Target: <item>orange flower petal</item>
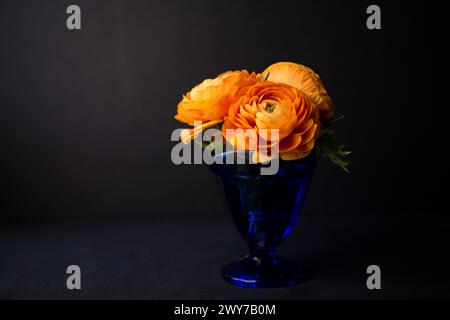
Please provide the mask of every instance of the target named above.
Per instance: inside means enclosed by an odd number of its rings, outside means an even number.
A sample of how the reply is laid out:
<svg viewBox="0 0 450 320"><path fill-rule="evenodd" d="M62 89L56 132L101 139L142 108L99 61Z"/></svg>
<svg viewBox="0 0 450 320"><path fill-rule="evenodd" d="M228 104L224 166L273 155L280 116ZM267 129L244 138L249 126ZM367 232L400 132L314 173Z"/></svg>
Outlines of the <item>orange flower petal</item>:
<svg viewBox="0 0 450 320"><path fill-rule="evenodd" d="M269 76L268 80L274 82L288 84L304 92L314 103L320 111L320 116L323 121L329 120L333 117L334 107L332 101L327 92L319 76L312 69L300 64L289 62L280 62L271 65L263 71L263 77Z"/></svg>
<svg viewBox="0 0 450 320"><path fill-rule="evenodd" d="M240 71L229 71L222 74L213 79L207 79L193 88L187 93L179 103L177 113L175 119L193 126L195 121L201 121L205 122L213 120L223 120L224 116L228 113L229 106L237 99L252 85L258 82L260 77L254 73L250 74L245 70Z"/></svg>
<svg viewBox="0 0 450 320"><path fill-rule="evenodd" d="M299 146L302 141L302 138L301 134L293 134L289 136L280 141L279 148L279 152L281 153L285 153L291 151L295 149Z"/></svg>
<svg viewBox="0 0 450 320"><path fill-rule="evenodd" d="M180 133L180 137L181 141L185 144L188 144L194 139L202 132L207 129L212 127L223 121L224 120L214 120L202 124L191 129L183 129Z"/></svg>
<svg viewBox="0 0 450 320"><path fill-rule="evenodd" d="M281 153L280 156L283 160L289 161L301 159L309 155L314 146L314 140L311 140L310 142L303 146L297 148L291 151L285 153Z"/></svg>

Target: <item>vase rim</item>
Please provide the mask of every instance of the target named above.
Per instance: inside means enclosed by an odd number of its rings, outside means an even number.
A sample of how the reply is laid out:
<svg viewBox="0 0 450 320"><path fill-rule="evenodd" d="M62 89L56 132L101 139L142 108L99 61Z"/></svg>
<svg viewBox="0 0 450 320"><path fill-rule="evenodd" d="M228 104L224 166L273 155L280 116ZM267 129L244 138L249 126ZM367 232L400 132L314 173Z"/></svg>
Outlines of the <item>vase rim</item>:
<svg viewBox="0 0 450 320"><path fill-rule="evenodd" d="M232 157L236 154L243 155L248 158L251 154L251 151L229 151L216 155L215 162L209 165L210 169L217 174L222 175L235 175L251 177L281 177L312 176L315 169L318 158L315 152L301 159L288 161L279 159L278 169L274 173L266 175L262 173L262 169L271 165L272 164L250 163L249 161L245 161L245 163L236 163L236 161L227 163L223 160L228 156ZM216 161L217 157L222 157L221 163Z"/></svg>

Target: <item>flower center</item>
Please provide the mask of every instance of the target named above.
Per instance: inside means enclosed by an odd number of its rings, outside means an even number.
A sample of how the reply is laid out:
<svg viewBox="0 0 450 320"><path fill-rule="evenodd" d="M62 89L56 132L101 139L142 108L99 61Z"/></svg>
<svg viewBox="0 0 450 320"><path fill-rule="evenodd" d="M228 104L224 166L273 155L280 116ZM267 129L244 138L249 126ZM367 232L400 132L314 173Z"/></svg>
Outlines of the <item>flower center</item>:
<svg viewBox="0 0 450 320"><path fill-rule="evenodd" d="M272 113L276 108L276 105L273 103L267 103L265 107L265 109L268 113Z"/></svg>

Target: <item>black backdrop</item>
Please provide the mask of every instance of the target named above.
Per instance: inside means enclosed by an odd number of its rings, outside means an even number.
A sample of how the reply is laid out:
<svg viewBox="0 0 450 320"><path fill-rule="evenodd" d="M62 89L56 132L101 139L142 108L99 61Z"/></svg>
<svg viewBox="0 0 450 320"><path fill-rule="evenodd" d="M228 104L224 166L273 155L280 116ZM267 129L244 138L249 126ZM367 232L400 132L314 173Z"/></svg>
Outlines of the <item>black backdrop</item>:
<svg viewBox="0 0 450 320"><path fill-rule="evenodd" d="M323 160L319 166L307 205L306 214L331 215L356 215L441 214L445 208L449 170L446 153L449 141L448 122L448 65L445 47L448 37L445 9L440 2L376 1L382 10L382 30L370 31L365 27L367 1L170 1L56 1L2 1L0 5L0 132L1 217L9 219L39 217L127 215L207 215L224 214L225 210L212 175L205 166L175 166L170 161L171 131L180 126L173 118L181 94L203 79L230 69L245 69L261 71L272 62L290 60L308 65L320 74L335 102L337 113L345 115L345 120L338 128L341 137L353 151L351 173L347 175ZM82 31L68 31L65 25L67 5L77 3L82 10Z"/></svg>

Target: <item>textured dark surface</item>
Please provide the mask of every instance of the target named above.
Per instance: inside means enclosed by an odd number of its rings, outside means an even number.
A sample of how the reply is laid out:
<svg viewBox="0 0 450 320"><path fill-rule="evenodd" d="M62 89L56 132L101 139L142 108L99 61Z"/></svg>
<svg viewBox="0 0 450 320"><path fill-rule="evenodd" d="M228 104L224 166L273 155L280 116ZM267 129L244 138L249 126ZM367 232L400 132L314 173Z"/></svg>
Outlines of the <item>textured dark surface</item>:
<svg viewBox="0 0 450 320"><path fill-rule="evenodd" d="M292 260L303 263L310 272L308 281L298 286L284 289L246 289L234 287L223 281L220 275L221 266L245 254L246 247L228 217L182 219L171 217L146 219L140 218L51 222L47 223L4 225L0 227L0 298L79 298L200 299L313 299L318 298L335 299L358 298L450 298L449 262L450 226L448 219L435 217L431 219L415 218L391 219L387 218L357 219L301 217L298 225L291 236L281 246L281 253ZM66 266L76 264L82 268L82 291L70 291L66 289ZM366 267L372 264L380 265L382 273L382 290L370 291L366 288Z"/></svg>

